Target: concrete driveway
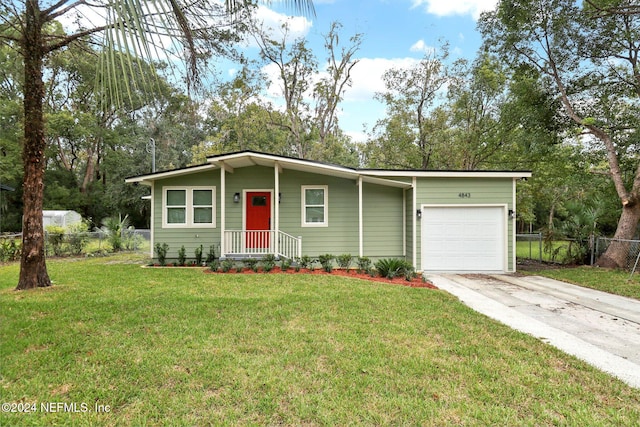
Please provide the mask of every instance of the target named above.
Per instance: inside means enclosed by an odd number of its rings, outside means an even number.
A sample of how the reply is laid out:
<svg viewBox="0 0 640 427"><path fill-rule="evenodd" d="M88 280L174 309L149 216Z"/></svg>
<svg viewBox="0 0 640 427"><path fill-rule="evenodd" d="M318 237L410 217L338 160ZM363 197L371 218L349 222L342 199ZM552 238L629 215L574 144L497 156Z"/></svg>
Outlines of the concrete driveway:
<svg viewBox="0 0 640 427"><path fill-rule="evenodd" d="M640 301L593 290L538 276L523 277L510 275L454 274L429 274L425 277L439 288L456 296L468 306L515 329L536 337L622 380L633 387L640 388Z"/></svg>

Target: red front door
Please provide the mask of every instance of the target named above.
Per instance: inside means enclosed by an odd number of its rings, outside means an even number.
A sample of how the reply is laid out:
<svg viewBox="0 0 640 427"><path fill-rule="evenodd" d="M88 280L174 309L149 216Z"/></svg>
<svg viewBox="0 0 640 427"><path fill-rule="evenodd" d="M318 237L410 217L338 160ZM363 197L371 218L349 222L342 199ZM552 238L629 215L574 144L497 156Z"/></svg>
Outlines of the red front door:
<svg viewBox="0 0 640 427"><path fill-rule="evenodd" d="M270 244L270 234L267 230L271 230L271 192L247 192L245 201L246 211L246 228L247 232L246 239L246 248L269 248Z"/></svg>

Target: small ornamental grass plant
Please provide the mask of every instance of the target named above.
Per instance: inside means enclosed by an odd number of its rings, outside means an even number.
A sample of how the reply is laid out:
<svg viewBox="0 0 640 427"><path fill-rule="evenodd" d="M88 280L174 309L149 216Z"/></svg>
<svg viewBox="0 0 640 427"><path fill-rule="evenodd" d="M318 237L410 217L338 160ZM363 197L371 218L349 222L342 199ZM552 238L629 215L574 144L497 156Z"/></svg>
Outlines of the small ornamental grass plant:
<svg viewBox="0 0 640 427"><path fill-rule="evenodd" d="M375 263L375 267L378 274L389 279L405 276L409 281L415 271L411 263L405 260L397 258L380 259Z"/></svg>

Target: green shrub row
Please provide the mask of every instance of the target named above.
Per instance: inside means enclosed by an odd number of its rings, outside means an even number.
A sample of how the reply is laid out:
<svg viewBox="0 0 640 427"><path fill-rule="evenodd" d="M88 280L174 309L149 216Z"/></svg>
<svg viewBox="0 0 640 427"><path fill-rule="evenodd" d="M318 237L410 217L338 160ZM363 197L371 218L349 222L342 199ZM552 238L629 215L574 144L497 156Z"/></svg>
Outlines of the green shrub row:
<svg viewBox="0 0 640 427"><path fill-rule="evenodd" d="M202 244L194 250L194 258L187 258L186 249L183 244L178 251L178 256L176 265L182 266L191 265L200 266L207 265L216 260L215 249L214 245L210 245L206 258L204 258L204 248ZM167 254L170 248L168 244L164 243L156 243L154 249L158 262L159 266L167 266Z"/></svg>
<svg viewBox="0 0 640 427"><path fill-rule="evenodd" d="M318 263L325 272L331 272L334 267L334 260L339 268L349 271L355 259L358 273L370 274L372 277L379 276L391 279L398 277L404 277L408 282L417 277L415 269L411 263L405 260L397 258L379 259L372 268L372 261L367 257L354 257L348 253L337 256L330 254L324 254L315 258L305 255L294 260L286 259L280 260L280 267L284 272L293 267L297 271L304 269L314 270ZM185 248L183 244L178 251L178 260L176 264L180 266L189 265L208 265L212 271L230 272L232 270L240 272L246 269L257 272L261 269L266 272L271 271L278 264L274 255L269 254L260 259L254 258L248 258L238 261L231 259L220 260L216 257L214 245L210 246L209 252L203 264L203 245L198 246L194 252L195 258L188 262ZM154 246L159 266L167 265L167 254L170 246L165 243L158 243Z"/></svg>

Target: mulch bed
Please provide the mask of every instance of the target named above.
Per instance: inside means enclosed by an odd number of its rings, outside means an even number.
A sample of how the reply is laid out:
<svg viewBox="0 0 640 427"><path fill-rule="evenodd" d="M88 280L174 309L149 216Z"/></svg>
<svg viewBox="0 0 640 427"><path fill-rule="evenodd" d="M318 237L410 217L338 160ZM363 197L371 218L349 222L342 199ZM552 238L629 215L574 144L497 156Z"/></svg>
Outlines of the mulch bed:
<svg viewBox="0 0 640 427"><path fill-rule="evenodd" d="M368 274L359 273L354 268L348 271L340 269L334 269L330 273L320 269L308 270L310 269L302 269L296 272L294 268L284 271L277 267L267 273L260 270L256 272L245 267L240 273L233 269L228 272L223 272L219 271L215 272L209 269L205 270L205 273L212 274L295 274L330 275L347 277L382 283L419 288L439 289L428 281L424 281L420 275L409 282L403 277L399 277L392 279L377 276L373 277Z"/></svg>

